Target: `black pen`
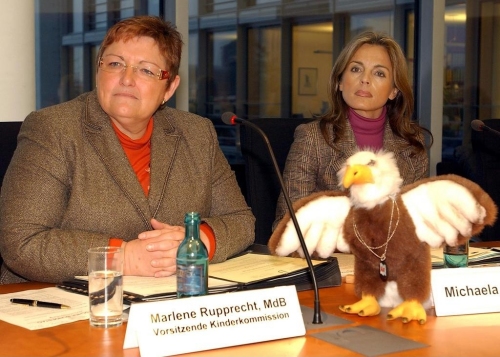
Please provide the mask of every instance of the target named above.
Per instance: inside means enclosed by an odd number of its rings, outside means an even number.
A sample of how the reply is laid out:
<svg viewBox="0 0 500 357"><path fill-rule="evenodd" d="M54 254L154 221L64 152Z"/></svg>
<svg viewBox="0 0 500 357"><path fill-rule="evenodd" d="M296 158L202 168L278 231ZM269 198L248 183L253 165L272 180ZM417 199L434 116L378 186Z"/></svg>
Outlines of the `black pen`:
<svg viewBox="0 0 500 357"><path fill-rule="evenodd" d="M51 308L60 309L66 309L70 308L70 306L62 304L34 300L24 299L10 299L10 302L15 304L30 305L28 306L39 307Z"/></svg>

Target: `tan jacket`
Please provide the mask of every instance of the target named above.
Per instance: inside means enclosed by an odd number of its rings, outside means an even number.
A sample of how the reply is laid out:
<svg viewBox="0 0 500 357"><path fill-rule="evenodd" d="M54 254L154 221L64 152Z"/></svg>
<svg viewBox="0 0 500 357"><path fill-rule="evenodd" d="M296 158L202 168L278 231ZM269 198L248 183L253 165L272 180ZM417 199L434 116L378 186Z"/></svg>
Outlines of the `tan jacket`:
<svg viewBox="0 0 500 357"><path fill-rule="evenodd" d="M151 229L150 218L174 225L183 225L184 214L189 211L198 211L204 221L210 225L216 235L216 250L212 262L220 262L248 247L254 240L254 218L241 193L234 174L219 147L215 131L211 121L193 114L169 108L159 109L154 116L154 126L151 141L151 184L149 197L146 197L106 115L100 106L95 91L82 95L74 100L31 113L24 122L18 138L18 146L5 177L0 195L0 252L4 260L1 272L0 284L27 280L53 282L58 282L87 272L87 251L90 246L107 246L109 237L118 237L128 241L136 238L139 233Z"/></svg>
<svg viewBox="0 0 500 357"><path fill-rule="evenodd" d="M344 139L337 145L341 150L334 150L324 139L320 129L319 119L311 123L303 124L297 127L294 136L294 141L288 154L283 176L286 188L292 202L316 192L331 190L341 190L337 177L337 173L348 158L359 150L357 146L353 131L348 120ZM405 140L393 134L388 122L386 121L384 132L383 149L387 151L392 151L395 155L400 173L404 180L403 185L410 184L417 180L428 176L428 155L424 152L418 154L408 144ZM273 230L288 210L282 194L279 195L276 211L276 219L273 225Z"/></svg>

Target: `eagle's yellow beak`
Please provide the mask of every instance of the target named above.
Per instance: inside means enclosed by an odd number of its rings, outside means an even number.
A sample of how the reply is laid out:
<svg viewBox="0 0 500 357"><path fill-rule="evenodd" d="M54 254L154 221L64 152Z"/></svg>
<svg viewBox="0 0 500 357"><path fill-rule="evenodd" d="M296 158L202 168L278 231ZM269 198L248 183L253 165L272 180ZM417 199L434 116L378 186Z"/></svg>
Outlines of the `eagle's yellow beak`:
<svg viewBox="0 0 500 357"><path fill-rule="evenodd" d="M354 184L372 183L374 182L371 170L369 166L365 165L353 165L351 166L347 166L343 181L343 187L348 188Z"/></svg>

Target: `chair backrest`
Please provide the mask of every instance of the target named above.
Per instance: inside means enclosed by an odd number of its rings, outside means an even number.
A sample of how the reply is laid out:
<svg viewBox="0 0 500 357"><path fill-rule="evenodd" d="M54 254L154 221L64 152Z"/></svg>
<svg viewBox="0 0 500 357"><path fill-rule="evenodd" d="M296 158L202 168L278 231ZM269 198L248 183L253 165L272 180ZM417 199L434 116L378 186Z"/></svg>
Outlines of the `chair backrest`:
<svg viewBox="0 0 500 357"><path fill-rule="evenodd" d="M14 152L17 145L17 138L22 122L0 122L0 191L2 185L3 179L8 166L10 162ZM3 261L1 257L1 251L0 254L0 267Z"/></svg>
<svg viewBox="0 0 500 357"><path fill-rule="evenodd" d="M500 137L490 132L484 130L479 132L475 131L471 131L471 142L475 161L476 169L475 181L487 192L500 208L500 186L499 182L500 172ZM500 240L500 218L498 218L493 227L485 227L480 236L481 240L488 241L495 241ZM500 119L488 119L483 121L485 125L495 130L500 131Z"/></svg>
<svg viewBox="0 0 500 357"><path fill-rule="evenodd" d="M255 239L255 244L267 244L272 232L272 224L275 218L276 203L281 190L267 146L265 142L258 132L242 124L240 131L241 150L245 161L246 200L256 218ZM272 148L281 173L283 170L290 147L293 141L294 133L297 126L311 121L311 119L303 118L260 118L248 120L262 129L268 138Z"/></svg>
<svg viewBox="0 0 500 357"><path fill-rule="evenodd" d="M0 122L0 188L5 174L14 152L17 145L17 137L21 126L23 122Z"/></svg>

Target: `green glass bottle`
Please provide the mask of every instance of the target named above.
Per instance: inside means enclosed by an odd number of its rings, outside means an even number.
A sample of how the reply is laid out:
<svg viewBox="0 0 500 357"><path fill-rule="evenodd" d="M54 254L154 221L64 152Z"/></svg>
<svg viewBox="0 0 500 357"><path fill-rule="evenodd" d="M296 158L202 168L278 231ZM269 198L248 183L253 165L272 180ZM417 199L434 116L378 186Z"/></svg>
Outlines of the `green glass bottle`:
<svg viewBox="0 0 500 357"><path fill-rule="evenodd" d="M208 253L206 248L200 238L200 215L196 212L190 212L185 214L185 235L184 239L178 248L176 261L177 265L176 273L177 277L177 297L179 298L206 295L208 291Z"/></svg>
<svg viewBox="0 0 500 357"><path fill-rule="evenodd" d="M468 257L469 245L467 241L465 244L461 245L454 246L444 245L443 250L444 266L447 268L459 268L468 266Z"/></svg>

